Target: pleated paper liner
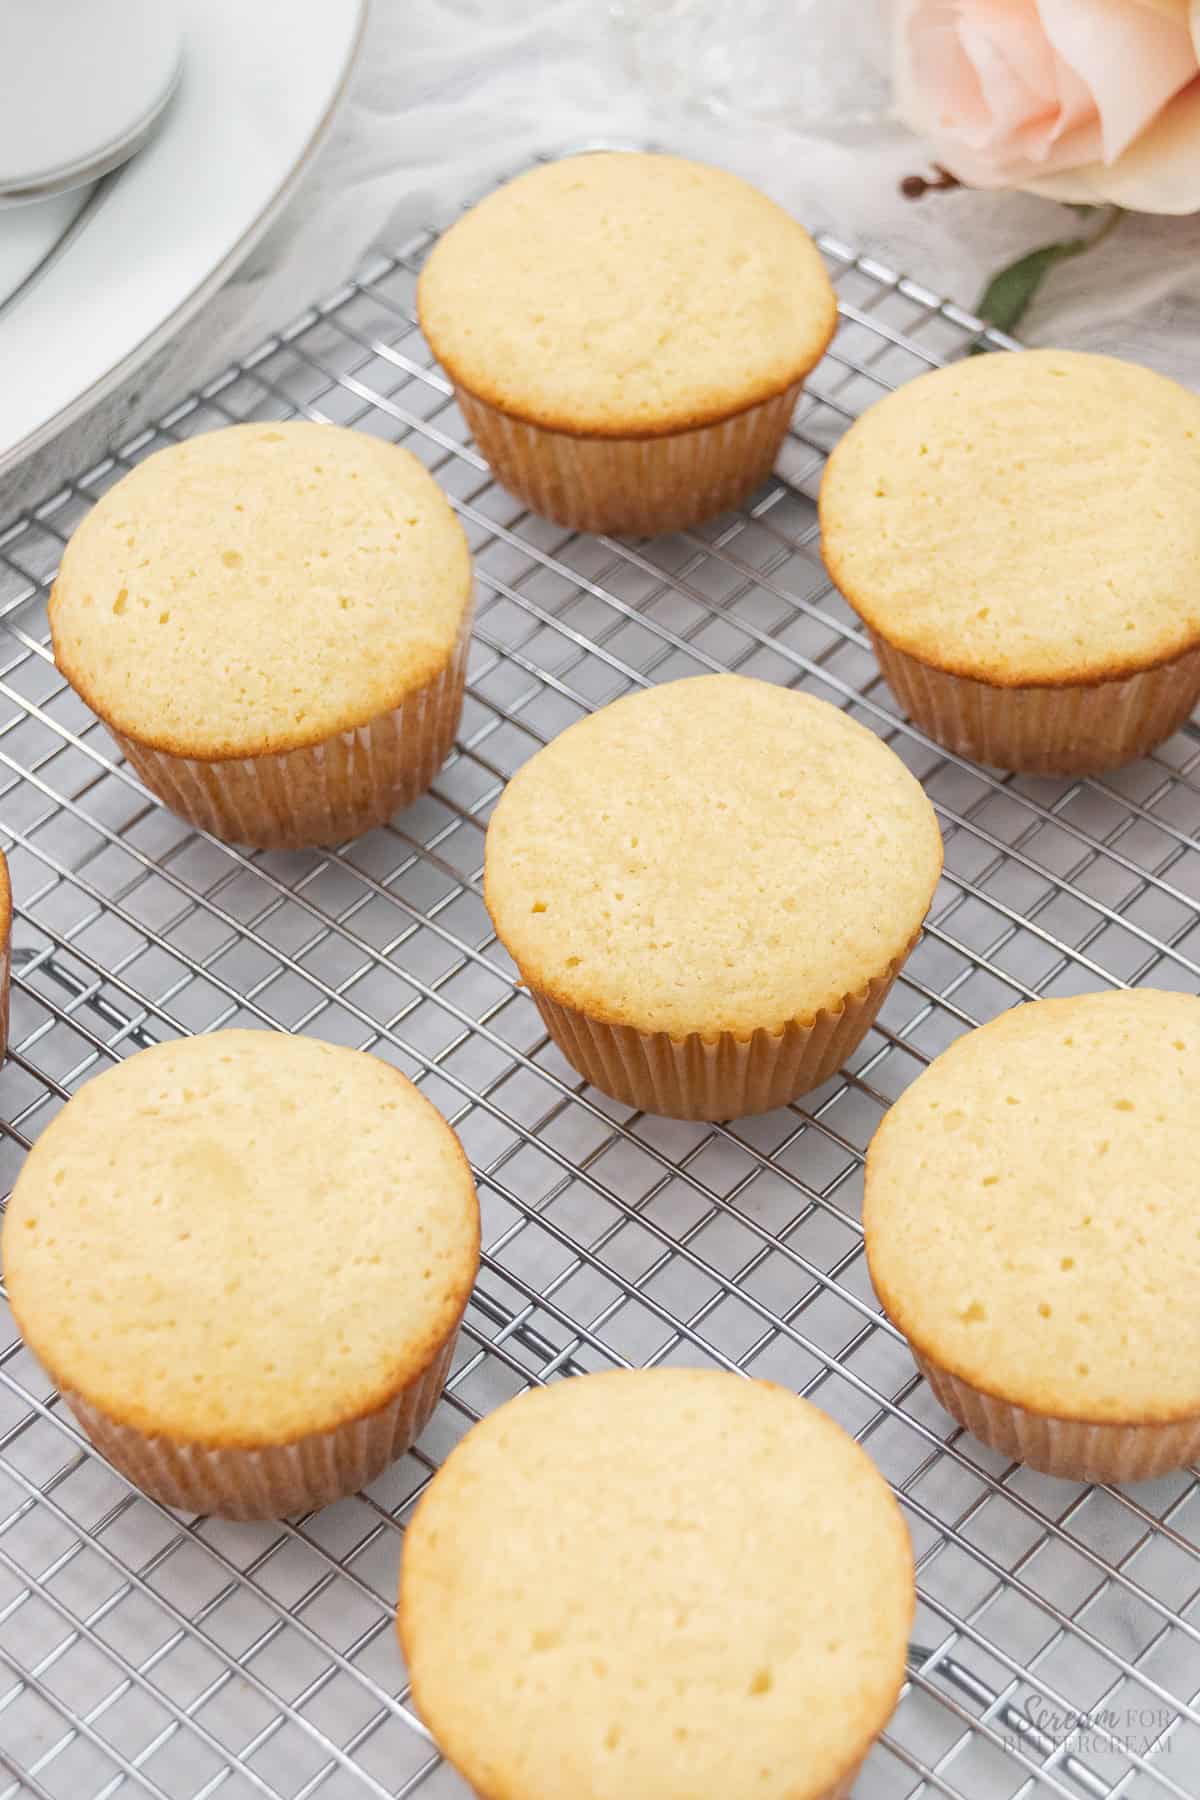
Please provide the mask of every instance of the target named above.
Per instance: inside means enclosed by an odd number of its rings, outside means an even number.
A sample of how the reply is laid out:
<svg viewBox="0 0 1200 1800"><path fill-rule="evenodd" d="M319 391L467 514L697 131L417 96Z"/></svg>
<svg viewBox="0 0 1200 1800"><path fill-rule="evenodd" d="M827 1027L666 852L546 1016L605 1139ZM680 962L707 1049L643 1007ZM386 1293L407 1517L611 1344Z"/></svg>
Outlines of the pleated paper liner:
<svg viewBox="0 0 1200 1800"><path fill-rule="evenodd" d="M576 436L527 424L456 387L457 400L477 445L498 480L534 512L580 531L646 536L680 530L735 507L768 477L789 425L801 385L798 381L781 393L715 424L655 437L627 438Z"/></svg>
<svg viewBox="0 0 1200 1800"><path fill-rule="evenodd" d="M875 652L889 686L902 708L928 735L945 748L979 763L1030 774L1081 775L1114 768L1147 754L1185 723L1200 695L1200 648L1129 677L1090 685L1002 687L951 674L924 663L871 632Z"/></svg>
<svg viewBox="0 0 1200 1800"><path fill-rule="evenodd" d="M241 758L202 760L153 749L109 728L117 744L146 786L169 808L195 826L225 841L263 848L298 848L333 844L353 838L387 821L427 790L453 745L462 708L470 629L468 611L450 660L436 677L407 696L399 706L361 726L339 733L308 748Z"/></svg>
<svg viewBox="0 0 1200 1800"><path fill-rule="evenodd" d="M790 1023L779 1031L760 1029L746 1036L726 1031L711 1038L695 1033L679 1039L666 1032L647 1033L630 1026L608 1024L559 1002L527 983L547 1030L572 1066L599 1090L640 1111L688 1120L723 1120L771 1111L819 1086L839 1070L869 1030L900 969L919 937L919 931L903 953L880 975L832 1009L822 1010L811 1021Z"/></svg>
<svg viewBox="0 0 1200 1800"><path fill-rule="evenodd" d="M287 1444L251 1449L220 1449L148 1435L117 1420L67 1389L64 1396L91 1442L121 1474L154 1499L177 1510L242 1520L280 1518L328 1505L365 1488L408 1449L424 1429L438 1402L450 1369L458 1323L426 1369L377 1411Z"/></svg>
<svg viewBox="0 0 1200 1800"><path fill-rule="evenodd" d="M913 1350L914 1359L944 1410L980 1440L1005 1455L1042 1472L1069 1480L1114 1483L1146 1481L1189 1465L1200 1457L1200 1416L1166 1423L1092 1423L1041 1414L985 1393Z"/></svg>

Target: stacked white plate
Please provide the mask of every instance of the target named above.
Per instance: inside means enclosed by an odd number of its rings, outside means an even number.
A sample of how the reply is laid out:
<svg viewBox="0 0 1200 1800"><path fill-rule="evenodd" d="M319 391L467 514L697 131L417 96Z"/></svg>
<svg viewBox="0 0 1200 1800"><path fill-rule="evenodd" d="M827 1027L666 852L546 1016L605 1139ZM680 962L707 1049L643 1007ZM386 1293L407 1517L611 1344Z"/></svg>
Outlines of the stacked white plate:
<svg viewBox="0 0 1200 1800"><path fill-rule="evenodd" d="M0 475L110 392L179 327L225 279L277 214L322 138L347 79L363 29L364 0L120 0L4 0L4 66L0 96Z"/></svg>

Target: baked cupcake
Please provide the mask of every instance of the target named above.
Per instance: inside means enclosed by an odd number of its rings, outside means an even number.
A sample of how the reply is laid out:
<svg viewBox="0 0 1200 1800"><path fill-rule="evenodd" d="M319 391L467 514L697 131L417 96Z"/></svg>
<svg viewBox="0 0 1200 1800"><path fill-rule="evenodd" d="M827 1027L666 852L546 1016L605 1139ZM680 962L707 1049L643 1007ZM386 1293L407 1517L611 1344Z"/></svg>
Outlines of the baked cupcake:
<svg viewBox="0 0 1200 1800"><path fill-rule="evenodd" d="M336 843L382 823L427 788L453 742L460 714L470 620L471 572L465 537L437 485L411 453L367 435L330 425L252 423L198 436L152 455L108 491L72 535L50 600L50 618L57 666L108 727L146 786L189 822L225 840L271 848Z"/></svg>
<svg viewBox="0 0 1200 1800"><path fill-rule="evenodd" d="M562 1053L596 1087L631 1106L682 1118L721 1119L774 1109L828 1079L860 1043L919 934L942 867L942 841L931 804L901 761L872 733L820 699L733 674L680 680L626 697L570 727L522 768L502 793L486 839L485 900L494 925Z"/></svg>
<svg viewBox="0 0 1200 1800"><path fill-rule="evenodd" d="M1143 1480L1195 1461L1200 1448L1200 999L1142 989L1023 1004L955 1042L909 1088L886 1116L868 1151L863 1217L871 1276L886 1311L906 1337L939 1402L962 1424L997 1450L1056 1476L1109 1482Z"/></svg>
<svg viewBox="0 0 1200 1800"><path fill-rule="evenodd" d="M4 1224L4 1264L10 1302L24 1339L52 1376L94 1444L129 1479L167 1506L237 1518L278 1517L328 1503L368 1484L419 1435L439 1398L478 1263L479 1216L472 1176L457 1138L429 1102L393 1067L369 1055L299 1036L232 1030L161 1045L136 1054L82 1087L36 1142L16 1184Z"/></svg>
<svg viewBox="0 0 1200 1800"><path fill-rule="evenodd" d="M1051 775L1103 770L1145 754L1185 722L1200 692L1200 396L1145 368L1096 355L1044 350L981 356L923 376L871 407L842 439L827 465L819 499L824 557L832 578L869 627L883 671L896 698L921 728L949 750L998 767Z"/></svg>
<svg viewBox="0 0 1200 1800"><path fill-rule="evenodd" d="M728 172L672 156L613 152L583 154L533 169L488 196L444 234L422 270L417 298L422 331L452 382L475 440L500 481L536 512L578 529L643 534L677 530L736 505L769 474L805 376L822 356L836 325L836 300L820 256L803 227L759 192Z"/></svg>
<svg viewBox="0 0 1200 1800"><path fill-rule="evenodd" d="M590 1799L841 1800L901 1691L914 1604L913 1562L907 1532L892 1493L860 1447L818 1409L780 1387L717 1372L659 1369L580 1376L519 1396L472 1428L433 1479L404 1538L398 1625L417 1706L444 1755L482 1800Z"/></svg>

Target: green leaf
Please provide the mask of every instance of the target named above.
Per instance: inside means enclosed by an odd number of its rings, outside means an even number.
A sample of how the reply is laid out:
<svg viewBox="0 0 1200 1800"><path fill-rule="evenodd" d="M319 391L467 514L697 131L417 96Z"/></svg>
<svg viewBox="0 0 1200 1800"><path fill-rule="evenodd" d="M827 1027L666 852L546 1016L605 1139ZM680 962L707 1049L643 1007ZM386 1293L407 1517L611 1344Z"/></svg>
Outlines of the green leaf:
<svg viewBox="0 0 1200 1800"><path fill-rule="evenodd" d="M1048 273L1061 262L1080 254L1090 247L1090 239L1075 239L1045 246L1028 253L995 275L986 286L977 307L979 317L1001 330L1011 333L1023 318Z"/></svg>
<svg viewBox="0 0 1200 1800"><path fill-rule="evenodd" d="M1072 239L1044 246L1028 253L992 277L979 300L976 311L985 322L1010 334L1021 321L1047 275L1061 262L1077 256L1098 246L1115 230L1124 215L1120 207L1111 207L1099 228L1090 237ZM1082 216L1101 210L1076 204L1072 209ZM988 345L975 342L971 347L969 354L987 353Z"/></svg>

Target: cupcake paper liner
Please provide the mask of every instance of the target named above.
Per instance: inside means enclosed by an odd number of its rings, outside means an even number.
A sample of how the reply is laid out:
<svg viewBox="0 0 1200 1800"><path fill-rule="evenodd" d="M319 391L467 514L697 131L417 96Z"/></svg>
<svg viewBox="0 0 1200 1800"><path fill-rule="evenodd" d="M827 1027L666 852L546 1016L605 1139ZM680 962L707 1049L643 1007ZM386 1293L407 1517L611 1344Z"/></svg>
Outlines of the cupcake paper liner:
<svg viewBox="0 0 1200 1800"><path fill-rule="evenodd" d="M461 713L470 631L469 610L446 668L388 713L304 749L235 759L201 760L150 748L108 727L122 752L147 787L175 813L221 840L264 848L297 848L338 843L382 824L428 789L454 742Z"/></svg>
<svg viewBox="0 0 1200 1800"><path fill-rule="evenodd" d="M1186 721L1200 695L1200 648L1129 677L1090 685L1001 687L947 673L924 663L871 632L876 655L891 690L907 714L941 746L980 763L1031 774L1085 774L1103 771L1140 758L1167 738Z"/></svg>
<svg viewBox="0 0 1200 1800"><path fill-rule="evenodd" d="M458 1323L428 1367L381 1409L325 1432L315 1433L287 1444L253 1449L219 1449L146 1434L117 1420L68 1389L62 1393L92 1443L122 1475L155 1500L178 1510L242 1520L279 1518L321 1507L361 1490L407 1450L423 1430L438 1403L450 1369Z"/></svg>
<svg viewBox="0 0 1200 1800"><path fill-rule="evenodd" d="M1135 1482L1151 1479L1193 1463L1200 1455L1200 1417L1164 1423L1092 1423L1043 1415L987 1394L913 1350L914 1359L940 1404L967 1430L994 1449L1037 1470L1069 1480L1111 1483Z"/></svg>
<svg viewBox="0 0 1200 1800"><path fill-rule="evenodd" d="M844 1064L870 1028L899 971L917 941L916 936L900 957L862 989L807 1022L792 1022L779 1031L760 1029L745 1037L728 1031L711 1038L695 1033L682 1038L607 1023L558 1002L526 983L548 1032L571 1064L595 1087L627 1105L654 1114L690 1120L723 1120L772 1111L822 1084Z"/></svg>
<svg viewBox="0 0 1200 1800"><path fill-rule="evenodd" d="M499 481L538 514L578 530L644 536L680 530L734 507L767 478L791 419L801 385L799 381L777 396L711 425L655 437L627 438L576 436L531 425L506 414L458 386L456 398L478 446Z"/></svg>

